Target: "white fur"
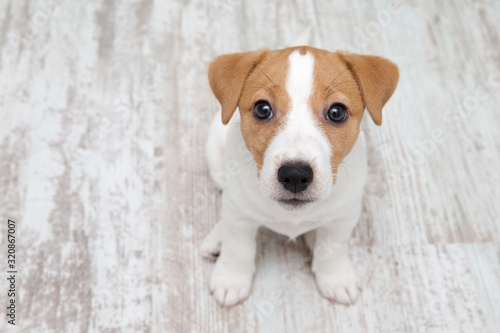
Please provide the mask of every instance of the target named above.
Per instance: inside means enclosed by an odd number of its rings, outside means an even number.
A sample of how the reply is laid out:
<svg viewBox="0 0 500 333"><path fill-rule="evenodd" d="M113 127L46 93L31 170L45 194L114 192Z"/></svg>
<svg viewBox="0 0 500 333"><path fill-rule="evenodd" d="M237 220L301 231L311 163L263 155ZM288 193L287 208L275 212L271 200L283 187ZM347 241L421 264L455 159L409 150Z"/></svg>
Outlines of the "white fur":
<svg viewBox="0 0 500 333"><path fill-rule="evenodd" d="M224 159L225 143L227 132L227 126L222 125L220 113L218 117L214 117L210 125L208 138L205 147L205 156L208 166L211 178L213 179L217 187L220 189L224 188L224 183L226 179L224 173Z"/></svg>
<svg viewBox="0 0 500 333"><path fill-rule="evenodd" d="M227 128L225 147L207 143L210 172L212 176L222 171L224 175L221 220L202 245L202 251L207 256L220 252L209 285L217 301L224 306L233 305L247 297L250 291L255 268L256 235L258 227L263 226L292 238L308 233L307 242L314 254L312 269L315 274L319 290L325 297L343 303L353 303L358 294L359 280L348 256L347 241L359 218L367 168L364 138L361 134L352 150L344 159L344 167L338 169L337 181L334 186L330 165L331 148L325 134L315 123L307 104L310 93L314 93L313 80L314 57L309 54L301 55L295 52L289 56L290 67L286 85L292 101L292 109L284 127L271 142L265 154L260 182L257 178L256 165L250 152L246 149L239 126L240 117L237 109ZM288 195L277 181L277 170L283 161L300 160L311 164L314 171L314 180L303 195L316 200L296 209L285 207L276 200L279 196ZM209 143L222 142L220 135L226 135L212 125L209 136ZM222 165L220 158L220 149L224 149L224 168L212 169L212 165ZM220 112L216 117L220 123Z"/></svg>

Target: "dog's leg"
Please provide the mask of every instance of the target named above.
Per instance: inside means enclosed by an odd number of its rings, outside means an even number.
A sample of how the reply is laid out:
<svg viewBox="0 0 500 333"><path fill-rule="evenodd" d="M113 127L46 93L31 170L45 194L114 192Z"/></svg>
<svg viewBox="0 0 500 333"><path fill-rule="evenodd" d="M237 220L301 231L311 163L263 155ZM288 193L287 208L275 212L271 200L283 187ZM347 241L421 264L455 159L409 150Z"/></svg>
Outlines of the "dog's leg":
<svg viewBox="0 0 500 333"><path fill-rule="evenodd" d="M201 252L202 256L211 259L215 259L219 256L221 248L222 233L221 224L219 221L214 227L211 231L205 238L202 243L201 248Z"/></svg>
<svg viewBox="0 0 500 333"><path fill-rule="evenodd" d="M224 306L231 306L236 304L246 298L250 291L255 268L256 241L255 238L258 226L246 222L244 223L227 223L221 222L222 244L220 255L216 263L210 280L209 287L214 296L219 303Z"/></svg>
<svg viewBox="0 0 500 333"><path fill-rule="evenodd" d="M304 234L304 240L308 249L309 250L311 254L313 254L316 241L316 230L312 230Z"/></svg>
<svg viewBox="0 0 500 333"><path fill-rule="evenodd" d="M316 234L316 241L314 247L312 270L315 274L318 287L323 296L331 300L344 304L353 304L357 297L361 288L360 280L349 258L347 242L353 229L357 222L359 215L359 211L355 211L341 224L336 223L318 228Z"/></svg>

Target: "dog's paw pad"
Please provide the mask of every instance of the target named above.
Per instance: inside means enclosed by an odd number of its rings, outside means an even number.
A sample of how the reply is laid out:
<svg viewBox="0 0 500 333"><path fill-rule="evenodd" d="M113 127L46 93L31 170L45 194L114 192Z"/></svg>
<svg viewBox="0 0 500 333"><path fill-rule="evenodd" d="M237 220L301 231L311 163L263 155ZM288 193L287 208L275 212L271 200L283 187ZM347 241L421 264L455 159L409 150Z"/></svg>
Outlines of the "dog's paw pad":
<svg viewBox="0 0 500 333"><path fill-rule="evenodd" d="M217 274L215 271L211 278L209 287L212 294L221 306L229 307L240 303L249 295L252 283L252 278L253 274Z"/></svg>
<svg viewBox="0 0 500 333"><path fill-rule="evenodd" d="M316 279L320 293L334 303L339 303L347 305L354 304L354 303L360 292L360 282L356 272L352 269L347 272L341 273L326 273L316 274Z"/></svg>

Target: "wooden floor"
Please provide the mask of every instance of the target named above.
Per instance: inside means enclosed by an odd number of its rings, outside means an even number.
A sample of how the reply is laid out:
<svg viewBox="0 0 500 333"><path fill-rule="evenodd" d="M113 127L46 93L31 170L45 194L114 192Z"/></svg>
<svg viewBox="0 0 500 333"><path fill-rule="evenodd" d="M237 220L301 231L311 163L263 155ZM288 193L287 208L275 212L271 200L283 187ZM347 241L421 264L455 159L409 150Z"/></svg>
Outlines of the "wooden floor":
<svg viewBox="0 0 500 333"><path fill-rule="evenodd" d="M148 1L4 0L0 4L0 266L5 278L7 262L7 218L17 222L18 307L15 330L2 316L0 331L50 332L500 332L500 2L490 0L389 2L363 1L263 1L220 0L214 1ZM332 305L316 289L303 241L288 242L286 238L264 230L259 237L258 271L251 296L244 303L228 310L218 306L207 290L207 281L214 264L198 255L200 243L219 218L220 195L209 178L203 154L209 120L219 107L207 84L207 64L217 55L263 47L276 48L290 45L310 29L311 45L331 50L342 49L385 56L399 64L401 79L395 94L384 111L384 126L367 125L363 132L368 136L370 169L362 217L351 239L351 254L363 281L364 291L355 306ZM0 279L0 307L7 307L7 280Z"/></svg>

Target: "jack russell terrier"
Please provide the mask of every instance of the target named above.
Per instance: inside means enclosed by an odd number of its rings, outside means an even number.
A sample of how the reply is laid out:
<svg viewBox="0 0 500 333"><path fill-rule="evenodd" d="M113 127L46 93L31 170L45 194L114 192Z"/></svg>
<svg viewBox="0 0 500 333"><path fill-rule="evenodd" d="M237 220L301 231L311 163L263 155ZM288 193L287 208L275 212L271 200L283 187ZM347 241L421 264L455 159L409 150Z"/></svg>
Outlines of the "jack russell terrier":
<svg viewBox="0 0 500 333"><path fill-rule="evenodd" d="M394 92L399 78L397 65L381 57L341 52L332 52L304 46L272 51L267 49L219 56L211 63L208 73L211 89L221 105L221 112L212 121L206 146L206 156L211 177L222 191L221 219L202 243L202 254L207 257L218 257L209 284L210 291L222 306L236 305L249 295L255 270L256 238L258 227L263 226L293 239L302 235L313 255L312 268L320 293L330 300L345 304L353 304L360 290L359 278L349 258L347 242L359 219L367 170L364 136L360 134L360 125L365 108L377 126L382 122L382 108Z"/></svg>

